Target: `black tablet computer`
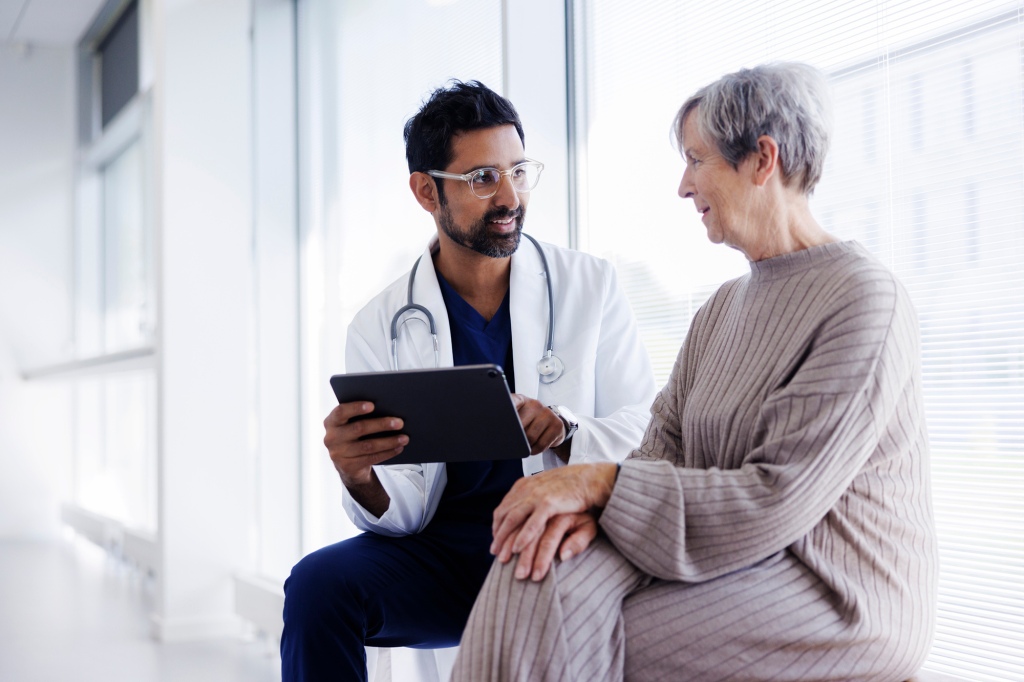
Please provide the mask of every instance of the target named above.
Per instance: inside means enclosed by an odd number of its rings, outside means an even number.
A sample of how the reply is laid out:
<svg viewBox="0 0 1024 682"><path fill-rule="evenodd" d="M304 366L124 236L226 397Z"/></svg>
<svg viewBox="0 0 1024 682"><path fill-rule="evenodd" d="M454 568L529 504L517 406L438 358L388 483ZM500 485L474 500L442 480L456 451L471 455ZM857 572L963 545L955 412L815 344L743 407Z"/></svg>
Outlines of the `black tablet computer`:
<svg viewBox="0 0 1024 682"><path fill-rule="evenodd" d="M403 418L404 426L399 432L409 435L409 442L401 453L383 464L521 459L530 455L530 447L512 400L502 369L495 365L468 365L450 368L343 374L331 376L330 383L340 403L364 400L374 403L374 412L359 418L392 416ZM389 434L373 434L377 437Z"/></svg>

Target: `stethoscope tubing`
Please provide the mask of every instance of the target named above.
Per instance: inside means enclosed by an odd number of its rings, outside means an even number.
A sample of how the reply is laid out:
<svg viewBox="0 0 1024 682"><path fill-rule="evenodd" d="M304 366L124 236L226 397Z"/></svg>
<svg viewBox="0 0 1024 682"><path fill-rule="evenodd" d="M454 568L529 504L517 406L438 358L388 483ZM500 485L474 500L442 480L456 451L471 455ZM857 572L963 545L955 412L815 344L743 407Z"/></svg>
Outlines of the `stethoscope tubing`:
<svg viewBox="0 0 1024 682"><path fill-rule="evenodd" d="M553 353L553 331L554 319L553 288L550 271L546 257L538 241L526 233L520 233L534 245L542 261L548 301L548 323L544 356L538 363L538 370L544 383L551 383L561 375L562 363ZM417 270L422 258L421 255L414 264L410 272L407 290L407 304L399 309L393 316L390 327L392 363L395 370L399 369L397 349L398 345L398 331L402 316L411 311L421 312L426 318L433 345L436 367L440 366L439 345L434 317L427 308L413 302L413 286Z"/></svg>

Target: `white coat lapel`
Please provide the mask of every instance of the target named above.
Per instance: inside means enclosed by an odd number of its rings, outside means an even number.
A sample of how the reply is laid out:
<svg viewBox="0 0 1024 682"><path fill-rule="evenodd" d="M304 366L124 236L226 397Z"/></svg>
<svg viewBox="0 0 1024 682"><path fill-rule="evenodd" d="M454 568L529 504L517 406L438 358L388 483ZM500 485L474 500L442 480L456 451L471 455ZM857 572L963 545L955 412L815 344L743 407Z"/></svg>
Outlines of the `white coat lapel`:
<svg viewBox="0 0 1024 682"><path fill-rule="evenodd" d="M533 398L537 398L539 381L536 365L544 353L548 320L548 303L544 269L536 247L524 236L511 260L510 289L510 310L512 330L516 392Z"/></svg>
<svg viewBox="0 0 1024 682"><path fill-rule="evenodd" d="M438 282L432 258L432 252L436 251L438 241L436 235L431 240L420 259L413 286L413 302L428 309L433 316L439 344L439 363L441 367L449 367L453 365L453 355L449 319ZM411 320L407 326L418 328L411 334L407 333L400 341L400 345L413 340L411 353L419 368L433 368L435 360L432 343L424 324ZM423 315L416 313L415 318L423 320ZM400 358L404 357L400 348ZM402 365L403 369L412 368Z"/></svg>

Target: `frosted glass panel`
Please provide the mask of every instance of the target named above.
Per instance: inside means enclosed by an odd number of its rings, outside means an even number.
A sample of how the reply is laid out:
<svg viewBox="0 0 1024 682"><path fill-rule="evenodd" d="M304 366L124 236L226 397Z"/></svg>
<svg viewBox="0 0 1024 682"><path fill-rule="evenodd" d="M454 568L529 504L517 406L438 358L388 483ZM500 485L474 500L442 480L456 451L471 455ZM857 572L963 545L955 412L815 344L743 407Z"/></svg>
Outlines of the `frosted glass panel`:
<svg viewBox="0 0 1024 682"><path fill-rule="evenodd" d="M300 5L300 117L302 237L304 440L307 444L304 489L305 550L313 549L354 532L341 509L341 486L322 446L324 416L337 404L326 380L331 374L344 371L345 330L355 313L375 294L410 268L435 230L432 217L416 203L409 188L402 127L432 91L453 78L479 81L502 93L502 16L500 0L380 2L369 0L314 0Z"/></svg>
<svg viewBox="0 0 1024 682"><path fill-rule="evenodd" d="M77 503L87 509L115 519L129 527L155 532L157 525L156 443L156 389L152 371L113 373L106 376L79 380L76 384L76 445L75 498Z"/></svg>
<svg viewBox="0 0 1024 682"><path fill-rule="evenodd" d="M109 353L145 345L152 341L152 303L149 249L149 235L145 225L143 183L143 160L140 142L135 142L104 168L102 175L103 197L103 311L104 327L104 351Z"/></svg>

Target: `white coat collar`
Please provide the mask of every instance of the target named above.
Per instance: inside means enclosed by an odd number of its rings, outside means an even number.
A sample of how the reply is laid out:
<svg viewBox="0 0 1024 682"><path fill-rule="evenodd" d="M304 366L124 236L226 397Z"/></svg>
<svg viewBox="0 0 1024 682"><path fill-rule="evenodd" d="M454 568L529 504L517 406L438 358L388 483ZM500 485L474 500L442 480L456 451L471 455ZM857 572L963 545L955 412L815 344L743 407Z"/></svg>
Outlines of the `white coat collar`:
<svg viewBox="0 0 1024 682"><path fill-rule="evenodd" d="M510 312L513 342L515 385L516 392L532 397L538 396L539 378L536 366L545 351L548 320L548 300L543 263L536 247L525 236L511 259L510 286ZM429 309L433 314L439 342L440 365L447 368L453 365L450 324L433 263L433 255L440 248L436 234L431 239L420 259L413 287L413 301ZM417 350L421 367L433 367L433 349L425 344L418 344Z"/></svg>
<svg viewBox="0 0 1024 682"><path fill-rule="evenodd" d="M413 302L424 307L432 313L439 344L439 366L450 367L454 364L449 320L433 263L433 255L439 248L438 238L434 234L419 260L413 285ZM434 367L433 347L428 344L416 344L416 348L420 367L427 368Z"/></svg>
<svg viewBox="0 0 1024 682"><path fill-rule="evenodd" d="M533 398L537 398L539 383L537 364L545 350L548 321L548 302L544 268L538 249L524 236L511 260L510 291L510 306L512 330L516 392Z"/></svg>

